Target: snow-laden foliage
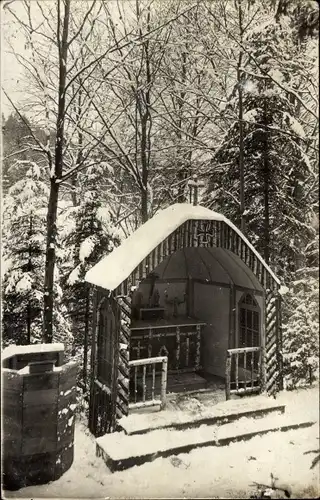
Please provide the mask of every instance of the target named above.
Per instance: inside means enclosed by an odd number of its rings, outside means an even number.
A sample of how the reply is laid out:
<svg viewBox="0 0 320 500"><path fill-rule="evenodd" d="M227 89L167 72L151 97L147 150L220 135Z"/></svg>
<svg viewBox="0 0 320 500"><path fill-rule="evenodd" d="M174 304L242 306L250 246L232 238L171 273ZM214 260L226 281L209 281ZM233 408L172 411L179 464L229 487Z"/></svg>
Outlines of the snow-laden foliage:
<svg viewBox="0 0 320 500"><path fill-rule="evenodd" d="M301 271L297 275L297 279L291 283L291 287L284 299L284 310L285 310L283 331L284 341L283 351L284 357L284 373L287 387L292 388L310 383L319 378L319 283L317 273L308 277L299 278Z"/></svg>
<svg viewBox="0 0 320 500"><path fill-rule="evenodd" d="M3 273L2 289L3 305L3 325L2 336L4 345L13 343L18 344L26 344L40 342L42 337L43 315L43 286L45 262L46 232L46 210L48 199L48 189L44 170L36 164L31 162L23 162L26 172L24 179L18 181L12 185L4 199L3 214L3 247L2 258L6 264ZM64 317L62 303L62 292L59 282L58 267L55 274L55 303L54 328L57 341L69 335L69 326Z"/></svg>
<svg viewBox="0 0 320 500"><path fill-rule="evenodd" d="M48 189L40 174L38 166L34 164L30 164L25 178L13 184L4 200L3 219L3 253L2 257L8 264L4 273L2 285L3 301L3 338L4 344L12 343L25 344L41 340L43 299L43 273L45 261L45 210L48 194Z"/></svg>
<svg viewBox="0 0 320 500"><path fill-rule="evenodd" d="M307 154L306 144L302 142L306 133L302 124L301 108L299 100L286 89L285 85L293 85L292 66L286 56L288 50L294 51L294 41L287 26L283 27L273 20L269 20L264 26L263 30L254 29L246 38L246 50L251 53L242 75L243 99L243 137L245 218L248 237L260 252L273 264L279 275L286 278L295 271L299 255L315 235L311 223L314 213L311 186L315 178L315 173ZM240 226L240 215L239 122L235 121L231 126L223 142L216 152L210 168L208 193L206 202L208 206L215 207Z"/></svg>
<svg viewBox="0 0 320 500"><path fill-rule="evenodd" d="M78 193L79 205L68 210L64 219L66 227L63 232L63 245L67 251L63 272L63 284L65 293L64 302L68 310L68 314L72 321L74 336L74 353L81 349L86 352L89 339L92 309L92 296L90 286L84 279L86 272L105 255L113 250L114 246L120 243L120 235L113 223L112 217L104 199L100 186L106 170L104 165L96 165L87 169L78 175Z"/></svg>
<svg viewBox="0 0 320 500"><path fill-rule="evenodd" d="M100 183L105 171L103 166L93 166L78 175L79 191L79 205L70 209L65 220L67 224L63 236L64 246L68 247L70 261L66 264L72 269L64 273L67 278L67 283L71 286L77 283L84 283L84 277L87 270L91 267L104 255L112 251L115 244L118 244L120 240L120 234L119 230L115 228L110 211L106 205L103 194L100 188Z"/></svg>
<svg viewBox="0 0 320 500"><path fill-rule="evenodd" d="M319 234L307 245L303 261L304 265L295 272L292 280L285 291L282 295L283 301L283 340L284 374L287 387L292 388L296 387L300 385L311 384L314 380L319 378Z"/></svg>

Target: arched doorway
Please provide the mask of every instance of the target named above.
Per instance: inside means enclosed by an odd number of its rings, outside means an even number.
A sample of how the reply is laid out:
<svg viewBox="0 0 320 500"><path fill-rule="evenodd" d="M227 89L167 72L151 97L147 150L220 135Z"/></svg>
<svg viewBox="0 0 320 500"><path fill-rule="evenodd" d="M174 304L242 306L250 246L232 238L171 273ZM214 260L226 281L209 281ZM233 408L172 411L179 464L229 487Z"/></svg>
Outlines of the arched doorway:
<svg viewBox="0 0 320 500"><path fill-rule="evenodd" d="M239 347L251 347L260 346L261 320L261 314L260 309L257 302L252 293L245 293L241 299L239 303Z"/></svg>

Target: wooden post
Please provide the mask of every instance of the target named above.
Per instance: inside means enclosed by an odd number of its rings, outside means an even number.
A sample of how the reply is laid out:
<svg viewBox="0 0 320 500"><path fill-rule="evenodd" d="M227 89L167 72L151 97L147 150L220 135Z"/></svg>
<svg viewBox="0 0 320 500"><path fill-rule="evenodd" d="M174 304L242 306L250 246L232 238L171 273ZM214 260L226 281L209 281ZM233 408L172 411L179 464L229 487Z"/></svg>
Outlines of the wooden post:
<svg viewBox="0 0 320 500"><path fill-rule="evenodd" d="M97 334L98 321L100 316L99 311L101 304L104 299L98 303L98 292L95 286L93 301L93 308L92 327L92 331L91 354L91 361L90 366L91 374L90 372L91 385L92 387L95 378L97 366L96 361Z"/></svg>
<svg viewBox="0 0 320 500"><path fill-rule="evenodd" d="M155 391L155 363L153 363L152 368L152 400L154 399Z"/></svg>
<svg viewBox="0 0 320 500"><path fill-rule="evenodd" d="M151 269L149 269L149 272L151 272L155 269L156 265L156 252L157 251L153 250L150 255L149 264L151 260Z"/></svg>
<svg viewBox="0 0 320 500"><path fill-rule="evenodd" d="M255 353L254 350L251 354L251 386L253 389L254 385L254 359Z"/></svg>
<svg viewBox="0 0 320 500"><path fill-rule="evenodd" d="M197 336L196 337L196 351L195 364L197 371L200 367L200 363L201 341L201 329L200 325L196 325Z"/></svg>
<svg viewBox="0 0 320 500"><path fill-rule="evenodd" d="M266 351L264 346L262 346L261 349L261 359L260 378L260 383L261 391L262 393L266 391L266 361L265 357L266 355Z"/></svg>
<svg viewBox="0 0 320 500"><path fill-rule="evenodd" d="M161 263L165 258L166 257L165 252L164 245L164 241L161 241L158 247L159 249L159 253L158 255L159 259L159 263Z"/></svg>
<svg viewBox="0 0 320 500"><path fill-rule="evenodd" d="M161 245L162 244L158 245L155 251L156 255L156 264L155 268L156 267L162 262L162 256Z"/></svg>
<svg viewBox="0 0 320 500"><path fill-rule="evenodd" d="M178 325L176 328L176 370L179 370L180 362L180 328Z"/></svg>
<svg viewBox="0 0 320 500"><path fill-rule="evenodd" d="M278 375L278 389L282 391L284 386L283 383L283 341L282 336L281 313L281 297L278 293L276 300L276 317L277 339L277 353ZM310 380L313 378L311 376ZM310 386L311 384L313 382L310 382Z"/></svg>
<svg viewBox="0 0 320 500"><path fill-rule="evenodd" d="M163 242L163 259L164 259L169 255L168 244L168 238L166 238Z"/></svg>
<svg viewBox="0 0 320 500"><path fill-rule="evenodd" d="M235 372L236 389L238 392L239 386L239 353L236 353L235 364L236 365Z"/></svg>
<svg viewBox="0 0 320 500"><path fill-rule="evenodd" d="M134 397L136 403L137 401L137 366L135 366L134 369Z"/></svg>
<svg viewBox="0 0 320 500"><path fill-rule="evenodd" d="M144 274L145 264L145 259L139 264L138 269L138 278L140 282L145 276Z"/></svg>
<svg viewBox="0 0 320 500"><path fill-rule="evenodd" d="M226 367L225 380L226 400L229 400L231 396L230 392L231 378L231 355L227 350Z"/></svg>
<svg viewBox="0 0 320 500"><path fill-rule="evenodd" d="M186 356L185 363L186 363L186 367L190 366L189 365L189 337L187 332L185 341L186 343L186 353L185 351Z"/></svg>
<svg viewBox="0 0 320 500"><path fill-rule="evenodd" d="M188 247L193 247L193 222L194 221L190 220L188 222Z"/></svg>
<svg viewBox="0 0 320 500"><path fill-rule="evenodd" d="M148 336L148 358L151 358L152 354L152 329L150 326ZM148 370L149 375L151 371L151 365L149 365Z"/></svg>
<svg viewBox="0 0 320 500"><path fill-rule="evenodd" d="M261 349L258 353L258 383L260 386L261 388L261 363L262 357L262 353Z"/></svg>
<svg viewBox="0 0 320 500"><path fill-rule="evenodd" d="M145 402L146 398L146 365L144 365L143 368L143 378L142 382L143 390L143 402Z"/></svg>
<svg viewBox="0 0 320 500"><path fill-rule="evenodd" d="M244 351L244 388L246 391L247 383L247 379L246 375L247 367L247 360L246 351Z"/></svg>
<svg viewBox="0 0 320 500"><path fill-rule="evenodd" d="M95 435L96 429L95 419L96 413L96 392L94 384L94 381L97 368L96 357L97 336L98 314L98 310L100 303L98 305L98 291L96 286L94 290L93 305L92 330L91 354L90 365L90 389L89 412L89 417L88 422L90 431Z"/></svg>
<svg viewBox="0 0 320 500"><path fill-rule="evenodd" d="M168 358L167 358L162 361L161 386L161 409L164 409L166 405L166 399L167 379L167 370Z"/></svg>
<svg viewBox="0 0 320 500"><path fill-rule="evenodd" d="M168 251L168 255L172 255L170 254L173 253L173 236L174 235L170 234L167 239L167 245Z"/></svg>

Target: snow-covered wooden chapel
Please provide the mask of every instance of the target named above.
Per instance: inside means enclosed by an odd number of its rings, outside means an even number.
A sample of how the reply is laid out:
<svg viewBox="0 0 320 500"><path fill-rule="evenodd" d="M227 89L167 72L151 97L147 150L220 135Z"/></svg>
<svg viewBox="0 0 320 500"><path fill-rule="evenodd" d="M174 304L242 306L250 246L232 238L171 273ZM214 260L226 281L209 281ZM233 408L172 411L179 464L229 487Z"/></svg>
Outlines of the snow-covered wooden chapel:
<svg viewBox="0 0 320 500"><path fill-rule="evenodd" d="M215 390L217 380L224 385L227 399L234 394L243 395L281 389L281 335L279 281L264 260L239 230L225 217L202 206L189 204L176 204L163 210L140 227L87 273L86 280L94 285L95 290L91 363L92 368L89 427L96 437L116 430L118 420L137 408L152 406L164 407L167 393L200 390Z"/></svg>

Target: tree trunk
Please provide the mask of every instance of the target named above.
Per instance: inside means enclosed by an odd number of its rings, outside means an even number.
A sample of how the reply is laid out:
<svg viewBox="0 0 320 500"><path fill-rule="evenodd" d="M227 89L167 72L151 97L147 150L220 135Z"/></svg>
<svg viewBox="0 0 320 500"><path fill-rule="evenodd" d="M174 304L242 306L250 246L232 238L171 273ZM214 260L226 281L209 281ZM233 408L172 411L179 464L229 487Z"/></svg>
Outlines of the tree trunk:
<svg viewBox="0 0 320 500"><path fill-rule="evenodd" d="M242 77L242 73L241 69L243 56L242 48L241 46L240 50L237 69L237 81L238 85L239 107L239 166L240 188L240 210L241 230L244 235L246 231L245 224L245 218L244 214L245 210L245 201L244 192L245 188L244 167L244 151L243 128L243 102ZM243 21L241 0L238 0L238 7L239 25L241 45L243 41Z"/></svg>
<svg viewBox="0 0 320 500"><path fill-rule="evenodd" d="M142 223L146 222L149 218L148 201L148 184L150 164L150 136L152 124L150 109L150 90L152 82L149 51L149 42L147 40L143 42L143 51L145 60L146 82L145 84L146 90L139 90L140 98L138 96L140 120L141 122L141 136L140 140L141 156L140 154L142 173L141 177L142 182L141 193L141 215ZM147 31L150 32L150 9L148 9L147 20ZM136 1L136 6L137 18L140 19L140 14L139 3ZM139 33L142 38L142 32L140 27Z"/></svg>
<svg viewBox="0 0 320 500"><path fill-rule="evenodd" d="M90 317L90 286L87 282L86 287L86 292L85 313L85 317L84 336L84 340L83 363L83 378L84 388L86 391L87 387L87 375L88 353L88 339L89 335Z"/></svg>
<svg viewBox="0 0 320 500"><path fill-rule="evenodd" d="M30 300L29 298L27 305L27 334L26 343L27 345L31 344L31 307Z"/></svg>
<svg viewBox="0 0 320 500"><path fill-rule="evenodd" d="M44 294L44 314L43 337L43 342L52 342L53 338L53 317L54 295L54 274L56 255L55 247L56 243L57 228L56 224L58 203L59 185L52 178L49 200L47 218L47 236L46 259L45 271Z"/></svg>
<svg viewBox="0 0 320 500"><path fill-rule="evenodd" d="M73 206L77 206L77 198L76 189L78 177L78 173L77 171L70 177L71 193L71 198ZM83 133L79 127L78 134L78 149L76 161L76 165L81 166L83 161ZM78 92L78 101L77 106L76 123L80 123L81 118L82 106L82 89L80 88ZM82 81L80 77L79 81L79 85L82 85Z"/></svg>
<svg viewBox="0 0 320 500"><path fill-rule="evenodd" d="M53 338L53 318L54 296L54 273L56 257L57 215L59 188L59 180L61 179L63 170L63 154L64 132L65 110L65 97L67 69L68 41L70 10L71 0L64 0L64 14L61 40L60 40L61 0L58 0L57 5L58 15L57 26L57 37L59 53L59 79L58 102L57 129L55 145L55 159L54 172L51 172L51 178L50 191L47 216L47 234L46 259L44 285L44 309L43 332L43 342L52 342Z"/></svg>
<svg viewBox="0 0 320 500"><path fill-rule="evenodd" d="M264 258L267 264L269 264L270 256L270 223L269 202L270 180L269 164L268 151L268 132L267 128L268 124L267 113L267 103L265 98L264 105L264 121L265 129L263 133L264 139L263 161L263 165L264 199Z"/></svg>
<svg viewBox="0 0 320 500"><path fill-rule="evenodd" d="M148 219L148 197L147 186L144 185L141 190L141 217L142 223L145 223Z"/></svg>
<svg viewBox="0 0 320 500"><path fill-rule="evenodd" d="M177 100L178 117L177 128L178 151L177 152L178 159L177 166L177 178L179 183L178 188L177 203L186 203L186 192L185 194L187 180L189 173L188 169L185 163L184 153L181 149L182 140L183 112L184 103L186 95L185 87L186 81L187 53L187 45L185 49L181 55L181 75L182 89Z"/></svg>
<svg viewBox="0 0 320 500"><path fill-rule="evenodd" d="M31 342L31 303L30 296L29 296L27 304L27 333L26 344L30 344ZM28 271L31 272L32 270L32 251L31 244L29 244L28 253ZM31 241L33 231L32 216L30 216L29 227L29 241Z"/></svg>

